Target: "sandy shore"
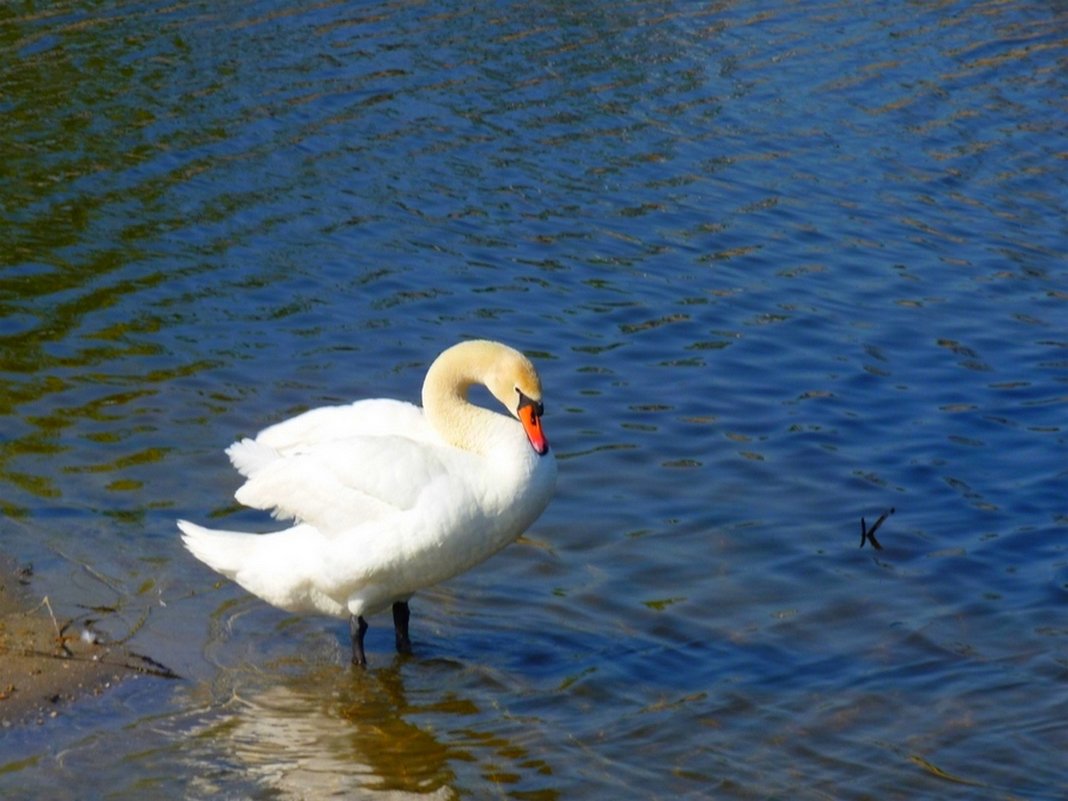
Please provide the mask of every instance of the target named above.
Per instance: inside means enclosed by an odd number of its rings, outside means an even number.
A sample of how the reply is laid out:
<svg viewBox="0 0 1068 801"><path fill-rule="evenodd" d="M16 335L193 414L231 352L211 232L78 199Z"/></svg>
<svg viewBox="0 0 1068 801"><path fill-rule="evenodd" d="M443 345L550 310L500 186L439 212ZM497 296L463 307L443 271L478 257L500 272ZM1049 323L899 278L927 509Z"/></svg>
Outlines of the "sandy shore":
<svg viewBox="0 0 1068 801"><path fill-rule="evenodd" d="M8 560L0 558L0 727L43 722L58 715L80 697L99 694L131 676L147 674L169 678L176 678L169 670L148 658L131 652L120 644L103 642L89 618L101 619L108 611L78 618L65 617L62 610L54 609L44 596L35 591L29 570L17 567Z"/></svg>

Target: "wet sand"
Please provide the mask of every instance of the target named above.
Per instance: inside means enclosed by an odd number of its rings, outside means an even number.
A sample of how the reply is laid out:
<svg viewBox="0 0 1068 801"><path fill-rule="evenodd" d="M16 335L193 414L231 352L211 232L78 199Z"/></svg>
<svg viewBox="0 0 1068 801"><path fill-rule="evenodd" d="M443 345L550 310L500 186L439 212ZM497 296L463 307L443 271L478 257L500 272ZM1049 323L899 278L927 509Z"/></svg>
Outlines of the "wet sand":
<svg viewBox="0 0 1068 801"><path fill-rule="evenodd" d="M148 658L128 651L122 644L104 642L101 635L93 630L91 618L99 620L103 615L97 614L75 618L52 606L34 585L29 569L16 567L10 560L0 558L0 726L41 723L60 714L79 698L98 695L132 676L148 674L168 678L175 677L169 670Z"/></svg>

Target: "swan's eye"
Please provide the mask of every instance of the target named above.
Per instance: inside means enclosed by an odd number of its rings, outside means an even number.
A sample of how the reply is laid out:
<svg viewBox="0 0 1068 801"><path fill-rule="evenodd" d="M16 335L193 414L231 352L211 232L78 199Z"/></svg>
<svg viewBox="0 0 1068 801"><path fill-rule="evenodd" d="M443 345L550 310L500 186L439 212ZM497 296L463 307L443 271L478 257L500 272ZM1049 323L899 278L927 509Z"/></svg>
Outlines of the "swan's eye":
<svg viewBox="0 0 1068 801"><path fill-rule="evenodd" d="M534 401L528 397L520 390L517 387L516 390L519 396L519 402L517 408L517 413L527 406L532 406L535 416L540 417L544 415L544 407L543 403Z"/></svg>

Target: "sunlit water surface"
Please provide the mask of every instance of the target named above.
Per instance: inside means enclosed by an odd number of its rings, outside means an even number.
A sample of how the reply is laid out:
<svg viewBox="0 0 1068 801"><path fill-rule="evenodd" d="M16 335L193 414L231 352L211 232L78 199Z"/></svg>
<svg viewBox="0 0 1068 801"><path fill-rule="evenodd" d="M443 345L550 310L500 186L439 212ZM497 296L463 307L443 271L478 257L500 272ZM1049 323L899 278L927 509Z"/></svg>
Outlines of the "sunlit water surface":
<svg viewBox="0 0 1068 801"><path fill-rule="evenodd" d="M109 633L182 674L180 682L143 677L65 710L54 721L1 734L0 794L7 798L398 798L1061 799L1068 795L1068 162L1068 12L1063 2L827 3L264 3L13 3L0 8L0 436L2 550L36 567L36 589L72 615L85 605L118 608ZM233 440L308 407L375 395L416 399L426 365L446 345L474 335L506 340L534 356L547 388L547 429L561 464L558 497L525 538L483 566L413 600L414 657L395 657L388 618L372 619L369 671L348 669L344 624L278 612L212 575L180 548L174 518L265 530L272 522L232 501L238 482L221 450ZM860 525L893 508L877 535L883 550L860 546Z"/></svg>

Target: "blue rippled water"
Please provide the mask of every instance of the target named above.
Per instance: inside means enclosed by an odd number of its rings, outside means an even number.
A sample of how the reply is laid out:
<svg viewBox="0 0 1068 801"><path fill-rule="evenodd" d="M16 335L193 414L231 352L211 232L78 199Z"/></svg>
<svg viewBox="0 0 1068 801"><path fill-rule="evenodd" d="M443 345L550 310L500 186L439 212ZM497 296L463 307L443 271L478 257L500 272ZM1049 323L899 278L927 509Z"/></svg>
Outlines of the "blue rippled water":
<svg viewBox="0 0 1068 801"><path fill-rule="evenodd" d="M1066 179L1067 11L1063 3L358 3L19 3L0 12L0 459L3 551L36 567L36 585L61 608L116 607L135 647L183 675L177 683L142 677L63 709L57 719L0 734L0 794L13 798L389 798L1062 799L1068 792L1068 491L1068 183ZM533 356L547 385L547 429L561 463L557 499L527 537L478 569L413 600L414 658L395 659L387 620L372 620L367 673L345 666L346 632L332 620L288 616L221 582L180 549L175 517L268 529L271 522L231 500L238 483L221 450L233 440L305 408L373 395L416 399L426 366L448 344L476 335L505 340ZM859 547L861 528L891 509L873 546Z"/></svg>

